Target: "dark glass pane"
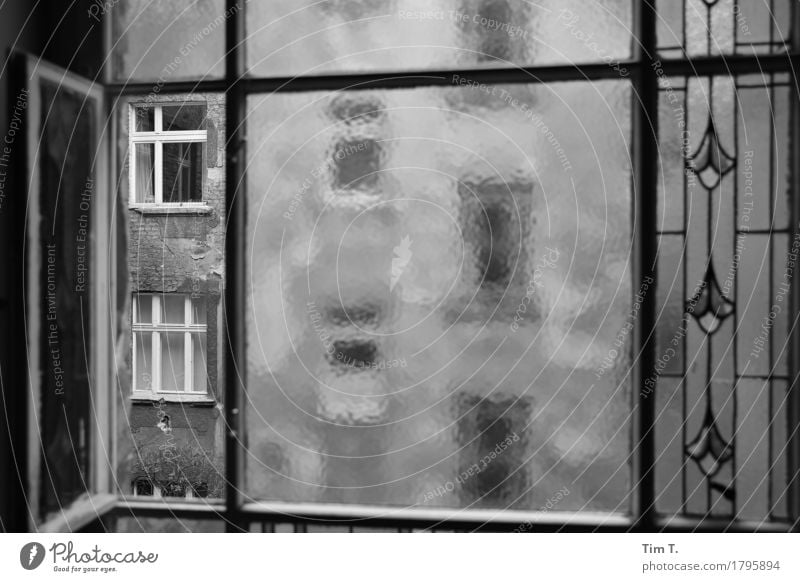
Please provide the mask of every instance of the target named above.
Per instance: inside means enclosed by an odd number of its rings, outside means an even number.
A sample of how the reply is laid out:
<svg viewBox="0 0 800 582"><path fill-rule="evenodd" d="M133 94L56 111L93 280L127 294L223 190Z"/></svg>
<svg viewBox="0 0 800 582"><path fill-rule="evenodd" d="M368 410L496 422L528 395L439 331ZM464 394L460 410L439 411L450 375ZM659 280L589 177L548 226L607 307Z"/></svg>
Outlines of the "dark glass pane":
<svg viewBox="0 0 800 582"><path fill-rule="evenodd" d="M152 304L153 300L152 295L144 294L134 294L133 299L135 304L134 317L134 323L152 323Z"/></svg>
<svg viewBox="0 0 800 582"><path fill-rule="evenodd" d="M162 127L163 131L193 131L206 129L206 105L191 105L182 104L178 105L162 105Z"/></svg>
<svg viewBox="0 0 800 582"><path fill-rule="evenodd" d="M134 112L135 118L135 131L140 132L151 132L155 130L155 123L154 119L155 115L155 108L151 106L135 106Z"/></svg>
<svg viewBox="0 0 800 582"><path fill-rule="evenodd" d="M167 203L188 202L199 202L203 200L203 188L205 169L203 161L205 144L200 142L192 143L163 143L163 201Z"/></svg>
<svg viewBox="0 0 800 582"><path fill-rule="evenodd" d="M179 324L183 325L186 321L185 312L185 305L187 297L181 294L159 294L159 298L161 305L161 322L171 324Z"/></svg>
<svg viewBox="0 0 800 582"><path fill-rule="evenodd" d="M628 498L629 413L627 340L620 334L630 316L632 299L628 262L630 254L629 86L626 82L577 83L494 87L485 92L463 88L275 94L249 99L248 135L265 137L248 150L248 253L250 278L248 337L247 493L260 499L462 507L510 507L538 509L558 495L558 509L625 511Z"/></svg>
<svg viewBox="0 0 800 582"><path fill-rule="evenodd" d="M264 76L315 75L332 72L378 71L483 66L501 67L580 62L607 62L626 76L630 73L619 68L619 62L630 56L631 2L624 0L600 0L591 2L546 0L534 3L511 0L433 0L423 4L404 0L393 2L342 0L306 1L274 0L269 2L251 2L247 4L247 47L248 67L253 75Z"/></svg>
<svg viewBox="0 0 800 582"><path fill-rule="evenodd" d="M42 356L41 396L36 415L40 423L41 439L41 480L38 503L43 517L60 510L86 492L91 479L89 451L93 422L90 383L90 367L93 355L86 351L92 345L90 309L91 266L93 259L90 252L91 204L94 194L94 162L96 154L94 112L95 102L84 95L44 82L41 86L41 129L37 159L41 180L40 192L41 224L39 235L42 260L40 300L42 337L40 348Z"/></svg>

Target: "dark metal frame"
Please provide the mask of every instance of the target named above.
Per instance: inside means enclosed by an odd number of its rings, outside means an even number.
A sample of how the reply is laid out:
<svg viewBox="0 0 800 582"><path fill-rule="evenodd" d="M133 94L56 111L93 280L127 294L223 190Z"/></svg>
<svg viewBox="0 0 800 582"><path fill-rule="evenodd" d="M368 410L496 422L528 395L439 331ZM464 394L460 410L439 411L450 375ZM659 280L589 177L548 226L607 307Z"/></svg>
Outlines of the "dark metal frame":
<svg viewBox="0 0 800 582"><path fill-rule="evenodd" d="M790 514L799 518L794 524L659 516L655 510L654 441L655 399L636 389L636 407L633 517L552 512L544 515L533 512L472 510L458 511L308 504L243 503L242 482L244 441L242 407L244 386L245 262L245 105L248 94L271 92L326 91L427 86L452 86L453 75L487 84L510 83L543 83L620 78L618 72L603 63L500 69L475 69L267 78L247 78L244 56L246 11L240 9L238 0L225 0L228 17L226 24L226 74L225 79L164 83L161 92L224 92L226 96L226 210L227 214L225 312L227 344L225 363L226 492L224 503L202 505L140 501L120 501L108 517L153 517L224 520L228 532L243 531L261 523L264 531L274 531L274 524L292 524L295 531L307 531L309 526L334 526L351 531L356 527L390 528L396 530L512 531L523 523L529 531L797 531L800 523L800 478L796 475L791 485ZM790 54L737 55L660 60L657 53L655 0L634 0L634 57L619 64L629 71L633 89L634 141L634 209L635 283L656 276L657 242L657 214L659 89L656 62L665 76L705 76L776 72L790 72L795 98L792 113L793 136L800 137L800 92L794 72L800 61L800 5L792 3L793 42ZM633 385L642 387L655 368L656 293L645 293L635 331ZM800 149L794 140L792 167L792 214L800 218ZM152 84L106 83L109 97L150 92ZM790 386L790 421L800 427L800 397L796 375ZM790 444L789 463L800 468L800 435L795 431ZM800 340L793 324L791 370L800 366ZM800 305L800 284L792 289L794 305Z"/></svg>

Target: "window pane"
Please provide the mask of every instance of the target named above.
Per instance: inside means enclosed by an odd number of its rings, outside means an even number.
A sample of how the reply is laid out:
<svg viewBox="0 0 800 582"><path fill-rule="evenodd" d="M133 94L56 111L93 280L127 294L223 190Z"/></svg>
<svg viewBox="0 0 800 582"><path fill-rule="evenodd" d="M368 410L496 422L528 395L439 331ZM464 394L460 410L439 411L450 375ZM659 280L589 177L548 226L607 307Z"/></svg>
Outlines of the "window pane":
<svg viewBox="0 0 800 582"><path fill-rule="evenodd" d="M146 106L135 106L135 131L140 132L150 132L155 130L154 115L155 111L154 107Z"/></svg>
<svg viewBox="0 0 800 582"><path fill-rule="evenodd" d="M202 130L206 129L206 105L181 105L164 105L162 108L162 127L163 131L179 131Z"/></svg>
<svg viewBox="0 0 800 582"><path fill-rule="evenodd" d="M135 294L134 297L135 306L134 315L135 313L134 323L152 323L152 305L153 299L152 295L144 294Z"/></svg>
<svg viewBox="0 0 800 582"><path fill-rule="evenodd" d="M631 2L627 0L601 0L592 2L549 0L532 3L513 0L434 0L423 3L401 0L397 2L377 2L273 0L269 2L251 2L247 4L247 56L250 73L260 76L312 75L337 71L383 71L480 66L503 67L604 60L615 65L630 55Z"/></svg>
<svg viewBox="0 0 800 582"><path fill-rule="evenodd" d="M206 302L204 298L192 297L191 301L192 303L192 324L201 324L205 325L207 321Z"/></svg>
<svg viewBox="0 0 800 582"><path fill-rule="evenodd" d="M154 171L155 145L151 143L137 143L135 146L136 161L135 166L136 202L143 203L151 203L155 201L154 189L155 177Z"/></svg>
<svg viewBox="0 0 800 582"><path fill-rule="evenodd" d="M705 56L723 54L761 54L785 51L790 42L791 0L721 0L713 2L706 0L657 0L657 8L659 13L658 34L658 46L663 57L680 58L684 52L690 56Z"/></svg>
<svg viewBox="0 0 800 582"><path fill-rule="evenodd" d="M163 143L163 202L199 202L203 200L204 154L205 144L198 142L193 143Z"/></svg>
<svg viewBox="0 0 800 582"><path fill-rule="evenodd" d="M162 294L159 296L162 308L162 314L161 319L163 323L178 324L185 324L185 309L186 295Z"/></svg>
<svg viewBox="0 0 800 582"><path fill-rule="evenodd" d="M509 507L537 509L558 497L558 509L626 511L629 485L629 409L627 340L621 333L633 305L628 266L630 248L629 85L625 82L498 86L484 91L456 88L266 95L249 99L248 135L263 137L249 150L248 199L249 314L248 343L248 494L261 499L463 507Z"/></svg>
<svg viewBox="0 0 800 582"><path fill-rule="evenodd" d="M193 362L193 374L192 391L206 393L207 391L207 362L206 333L194 333L192 336Z"/></svg>
<svg viewBox="0 0 800 582"><path fill-rule="evenodd" d="M185 360L184 356L185 350L185 334L182 332L178 333L161 333L161 364L162 370L161 385L160 389L166 391L184 391L185 387Z"/></svg>
<svg viewBox="0 0 800 582"><path fill-rule="evenodd" d="M223 0L173 0L169 2L153 2L149 0L128 0L114 4L111 11L113 36L114 76L117 81L157 81L161 83L186 79L209 78L218 78L224 75L224 40L225 18Z"/></svg>
<svg viewBox="0 0 800 582"><path fill-rule="evenodd" d="M152 351L152 332L135 332L134 334L136 355L136 373L134 390L152 390L153 386Z"/></svg>

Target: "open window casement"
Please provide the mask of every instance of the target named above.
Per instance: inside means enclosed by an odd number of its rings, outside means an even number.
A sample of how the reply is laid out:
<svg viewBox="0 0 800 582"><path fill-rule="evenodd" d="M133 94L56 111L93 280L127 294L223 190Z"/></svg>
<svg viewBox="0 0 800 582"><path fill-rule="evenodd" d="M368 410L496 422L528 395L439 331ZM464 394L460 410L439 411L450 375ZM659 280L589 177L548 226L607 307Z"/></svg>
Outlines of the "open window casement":
<svg viewBox="0 0 800 582"><path fill-rule="evenodd" d="M112 211L114 195L108 178L110 125L106 121L103 87L34 57L22 54L15 55L21 94L27 101L25 115L27 207L25 229L25 320L28 369L26 470L30 528L34 531L74 531L102 515L114 502L111 474L115 454L112 439L114 412L112 398L115 376L112 366L113 358L116 285Z"/></svg>

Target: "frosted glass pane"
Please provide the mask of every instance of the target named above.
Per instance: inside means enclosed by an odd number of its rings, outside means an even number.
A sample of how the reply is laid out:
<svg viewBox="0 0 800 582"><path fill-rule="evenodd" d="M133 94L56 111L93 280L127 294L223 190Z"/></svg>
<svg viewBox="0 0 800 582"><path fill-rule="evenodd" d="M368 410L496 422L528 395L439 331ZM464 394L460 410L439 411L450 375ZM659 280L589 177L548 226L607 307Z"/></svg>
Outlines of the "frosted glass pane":
<svg viewBox="0 0 800 582"><path fill-rule="evenodd" d="M185 365L184 355L185 345L185 337L183 332L179 333L161 333L161 365L162 369L161 380L161 390L170 391L184 391Z"/></svg>
<svg viewBox="0 0 800 582"><path fill-rule="evenodd" d="M560 492L558 510L628 510L629 406L627 340L623 332L633 304L629 268L631 209L629 155L630 88L627 82L575 83L498 87L493 94L461 88L278 94L253 97L248 102L248 209L248 288L247 381L248 494L261 499L461 507L510 507L539 509Z"/></svg>
<svg viewBox="0 0 800 582"><path fill-rule="evenodd" d="M337 71L381 71L465 67L478 65L505 66L600 61L616 66L630 55L631 5L630 0L594 0L588 3L577 0L543 0L535 3L512 0L433 0L423 3L411 0L376 1L372 0L275 0L247 3L248 65L252 74L262 76L313 74Z"/></svg>
<svg viewBox="0 0 800 582"><path fill-rule="evenodd" d="M161 83L180 80L200 78L218 78L224 76L224 41L225 19L224 0L175 0L154 2L150 0L127 0L123 2L114 3L111 9L113 42L113 77L120 81L155 81Z"/></svg>

